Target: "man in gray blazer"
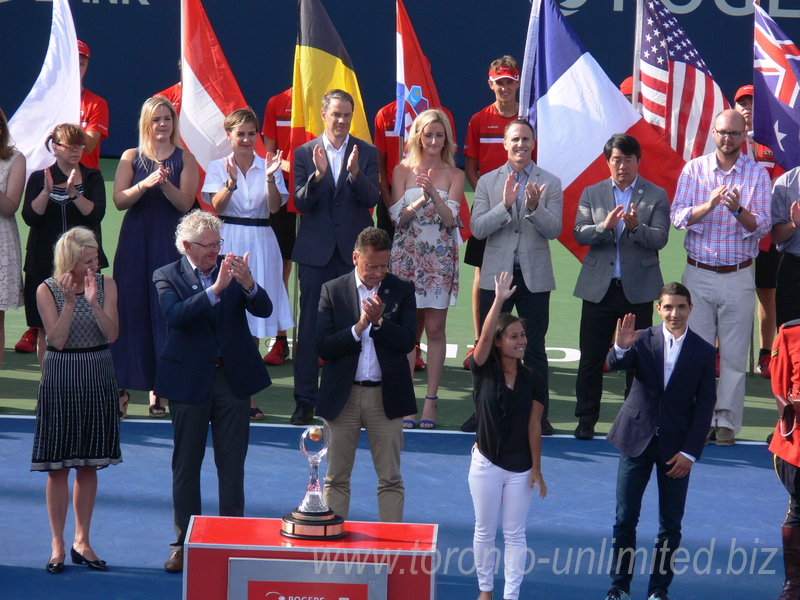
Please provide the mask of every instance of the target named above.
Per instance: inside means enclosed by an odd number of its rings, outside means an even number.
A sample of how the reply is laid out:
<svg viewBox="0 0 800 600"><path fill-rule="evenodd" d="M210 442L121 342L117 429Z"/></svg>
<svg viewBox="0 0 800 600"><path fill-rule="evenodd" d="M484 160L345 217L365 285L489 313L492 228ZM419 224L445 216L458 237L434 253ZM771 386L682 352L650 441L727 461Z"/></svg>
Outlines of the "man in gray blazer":
<svg viewBox="0 0 800 600"><path fill-rule="evenodd" d="M642 151L637 140L628 134L614 134L605 145L604 153L612 177L585 189L579 201L574 232L577 243L588 247L573 295L583 300L579 340L580 359L576 385L577 404L575 414L579 422L574 434L577 439L593 439L595 425L599 417L605 359L612 342L617 320L630 313L635 314L637 326L652 327L653 305L663 284L657 252L667 244L669 229L669 201L665 190L637 176ZM626 383L626 397L633 378L633 372L629 370Z"/></svg>
<svg viewBox="0 0 800 600"><path fill-rule="evenodd" d="M494 277L505 271L513 274L512 286L516 286L516 293L503 305L502 312L510 312L515 306L518 315L526 321L525 329L527 340L524 362L538 373L548 382L547 358L545 350L545 337L549 323L549 306L550 292L556 288L548 240L555 239L561 232L563 193L560 179L539 167L532 159L535 140L533 129L527 120L517 118L506 126L503 142L509 160L501 167L479 178L474 198L470 227L475 238L487 240L480 277L480 317L483 322L494 300ZM552 433L552 427L547 420L547 402L541 428L544 434Z"/></svg>

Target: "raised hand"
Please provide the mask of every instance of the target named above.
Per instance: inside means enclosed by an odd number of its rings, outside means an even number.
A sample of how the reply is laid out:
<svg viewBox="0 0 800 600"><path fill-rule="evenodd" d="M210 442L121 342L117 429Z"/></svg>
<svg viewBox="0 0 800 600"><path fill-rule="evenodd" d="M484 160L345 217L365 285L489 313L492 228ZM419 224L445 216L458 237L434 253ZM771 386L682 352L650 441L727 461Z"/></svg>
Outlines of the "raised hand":
<svg viewBox="0 0 800 600"><path fill-rule="evenodd" d="M237 257L231 254L232 258L230 262L230 271L232 276L246 290L250 290L254 287L255 282L249 268L249 257L250 253L246 252L243 257Z"/></svg>
<svg viewBox="0 0 800 600"><path fill-rule="evenodd" d="M377 324L383 313L383 304L377 293L373 291L372 296L368 295L362 302L362 309L368 321L373 324Z"/></svg>
<svg viewBox="0 0 800 600"><path fill-rule="evenodd" d="M509 273L504 271L498 276L494 276L495 286L495 296L503 302L512 296L516 290L516 286L511 287L512 277Z"/></svg>
<svg viewBox="0 0 800 600"><path fill-rule="evenodd" d="M416 175L415 184L422 189L426 199L432 198L436 192L433 182L433 170L431 169L426 172L421 173Z"/></svg>
<svg viewBox="0 0 800 600"><path fill-rule="evenodd" d="M233 279L232 264L234 257L233 253L228 253L220 264L216 281L212 286L212 290L215 295L218 296L228 287Z"/></svg>
<svg viewBox="0 0 800 600"><path fill-rule="evenodd" d="M44 170L44 188L48 196L52 193L54 185L52 175L49 167Z"/></svg>
<svg viewBox="0 0 800 600"><path fill-rule="evenodd" d="M359 145L355 144L351 153L348 159L347 166L347 170L350 174L352 180L355 180L358 175L360 171L358 146Z"/></svg>
<svg viewBox="0 0 800 600"><path fill-rule="evenodd" d="M617 324L616 343L621 349L626 349L632 346L638 338L640 334L640 330L635 330L635 315L631 313L627 313L622 319L618 319Z"/></svg>
<svg viewBox="0 0 800 600"><path fill-rule="evenodd" d="M727 186L723 185L712 190L711 195L708 202L709 209L713 209L717 207L723 199L728 193L728 189Z"/></svg>
<svg viewBox="0 0 800 600"><path fill-rule="evenodd" d="M738 188L734 186L734 187L725 194L721 196L720 201L723 204L732 212L736 211L740 208L741 204L741 196Z"/></svg>

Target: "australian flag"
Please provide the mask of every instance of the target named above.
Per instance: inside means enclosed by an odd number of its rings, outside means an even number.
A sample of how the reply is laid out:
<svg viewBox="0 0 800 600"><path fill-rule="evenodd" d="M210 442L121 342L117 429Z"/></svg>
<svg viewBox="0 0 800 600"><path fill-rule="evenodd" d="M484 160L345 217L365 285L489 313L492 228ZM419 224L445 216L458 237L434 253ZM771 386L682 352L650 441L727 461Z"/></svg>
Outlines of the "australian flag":
<svg viewBox="0 0 800 600"><path fill-rule="evenodd" d="M755 141L768 147L773 151L776 162L786 170L800 166L800 87L798 83L800 76L800 50L785 34L759 5L754 4L755 16L754 55L754 100L753 121Z"/></svg>

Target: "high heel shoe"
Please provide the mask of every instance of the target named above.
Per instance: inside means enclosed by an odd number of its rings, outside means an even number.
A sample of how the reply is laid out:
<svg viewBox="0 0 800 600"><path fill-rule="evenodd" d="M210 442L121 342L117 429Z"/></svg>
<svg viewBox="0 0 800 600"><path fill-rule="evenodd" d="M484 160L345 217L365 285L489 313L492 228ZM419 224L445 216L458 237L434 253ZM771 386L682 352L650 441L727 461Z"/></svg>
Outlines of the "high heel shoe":
<svg viewBox="0 0 800 600"><path fill-rule="evenodd" d="M130 395L128 391L124 388L120 388L119 393L120 407L118 412L120 421L125 419L127 415L128 406L130 401Z"/></svg>
<svg viewBox="0 0 800 600"><path fill-rule="evenodd" d="M64 568L64 562L62 561L60 562L49 562L45 567L48 573L53 574L58 574L62 572Z"/></svg>
<svg viewBox="0 0 800 600"><path fill-rule="evenodd" d="M98 559L91 561L87 559L72 547L71 550L71 559L73 564L78 565L84 565L91 569L103 571L107 571L108 569L106 562Z"/></svg>

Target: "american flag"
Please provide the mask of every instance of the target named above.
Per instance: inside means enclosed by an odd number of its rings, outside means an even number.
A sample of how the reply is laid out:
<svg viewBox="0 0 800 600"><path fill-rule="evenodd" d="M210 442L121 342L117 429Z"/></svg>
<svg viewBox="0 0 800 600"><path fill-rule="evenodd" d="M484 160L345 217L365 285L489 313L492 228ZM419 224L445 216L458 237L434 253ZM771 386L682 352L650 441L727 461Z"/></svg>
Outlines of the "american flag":
<svg viewBox="0 0 800 600"><path fill-rule="evenodd" d="M638 0L635 72L634 77L634 104L644 117L663 137L668 144L687 161L713 151L715 147L711 134L714 116L730 106L714 80L707 66L675 18L660 0Z"/></svg>
<svg viewBox="0 0 800 600"><path fill-rule="evenodd" d="M754 140L771 148L777 163L787 170L800 165L800 146L797 142L800 135L800 86L797 81L800 76L800 50L786 35L759 5L754 5L755 15L754 54L754 103L753 112Z"/></svg>

